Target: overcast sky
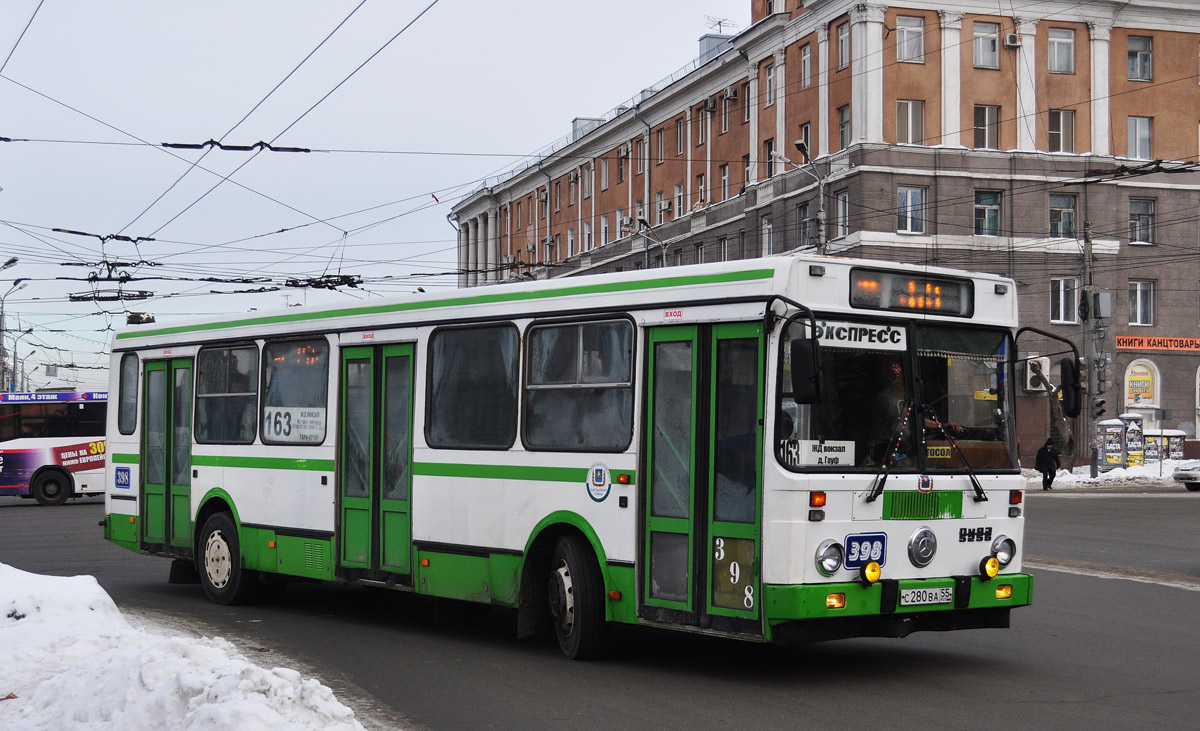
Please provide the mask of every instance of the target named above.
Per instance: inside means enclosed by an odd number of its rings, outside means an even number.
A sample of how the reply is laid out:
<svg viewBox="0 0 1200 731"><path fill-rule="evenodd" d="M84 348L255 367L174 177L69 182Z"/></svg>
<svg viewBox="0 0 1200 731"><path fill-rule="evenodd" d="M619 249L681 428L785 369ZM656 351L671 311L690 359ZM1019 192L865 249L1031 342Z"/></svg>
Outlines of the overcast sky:
<svg viewBox="0 0 1200 731"><path fill-rule="evenodd" d="M713 18L729 19L741 30L749 23L749 0L607 0L603 2L439 0L217 0L184 3L155 0L6 0L0 35L0 138L0 190L0 263L17 256L19 263L0 274L6 320L5 349L13 350L13 336L32 327L13 351L34 370L31 384L105 388L106 372L94 369L61 370L54 380L43 376L46 362L106 367L111 328L124 326L127 311L152 313L161 324L193 316L404 294L421 287L451 287L455 233L446 219L451 205L480 181L568 133L574 116L599 116L693 60ZM202 144L210 139L229 145L269 144L315 150L310 153L172 149L161 144ZM285 287L285 282L340 274L363 277L360 288L334 291ZM144 301L112 299L141 292L154 293Z"/></svg>

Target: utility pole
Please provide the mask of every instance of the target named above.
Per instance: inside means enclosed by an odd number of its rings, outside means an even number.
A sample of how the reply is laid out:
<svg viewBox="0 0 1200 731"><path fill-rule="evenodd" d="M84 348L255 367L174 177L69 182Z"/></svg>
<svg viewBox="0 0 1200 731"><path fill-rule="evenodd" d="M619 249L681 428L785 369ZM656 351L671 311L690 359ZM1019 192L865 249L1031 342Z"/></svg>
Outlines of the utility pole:
<svg viewBox="0 0 1200 731"><path fill-rule="evenodd" d="M1090 476L1095 479L1098 474L1099 433L1095 421L1096 404L1099 380L1097 370L1096 337L1097 320L1095 288L1093 278L1093 240L1090 220L1084 223L1084 284L1080 307L1084 328L1084 346L1087 381L1087 398L1085 424L1089 454Z"/></svg>

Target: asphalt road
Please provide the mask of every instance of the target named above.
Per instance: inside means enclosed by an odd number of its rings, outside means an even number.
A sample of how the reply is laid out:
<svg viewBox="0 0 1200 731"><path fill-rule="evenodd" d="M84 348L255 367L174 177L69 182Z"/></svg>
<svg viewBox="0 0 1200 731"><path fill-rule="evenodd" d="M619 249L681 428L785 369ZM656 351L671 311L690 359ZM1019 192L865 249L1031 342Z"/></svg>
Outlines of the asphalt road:
<svg viewBox="0 0 1200 731"><path fill-rule="evenodd" d="M792 649L626 628L614 633L611 658L596 663L563 660L551 641L517 641L512 615L477 607L339 585L298 585L274 606L224 607L207 603L199 587L166 584L168 561L134 555L102 541L98 525L103 508L95 499L51 509L0 497L0 561L25 570L54 575L93 574L123 610L169 620L200 633L221 635L267 663L273 653L320 677L373 728L498 729L761 728L1122 728L1193 729L1200 709L1200 549L1193 537L1200 523L1200 495L1171 488L1156 490L1031 492L1026 500L1027 528L1024 559L1036 577L1034 606L1014 612L1012 629L917 634L903 640L852 640Z"/></svg>

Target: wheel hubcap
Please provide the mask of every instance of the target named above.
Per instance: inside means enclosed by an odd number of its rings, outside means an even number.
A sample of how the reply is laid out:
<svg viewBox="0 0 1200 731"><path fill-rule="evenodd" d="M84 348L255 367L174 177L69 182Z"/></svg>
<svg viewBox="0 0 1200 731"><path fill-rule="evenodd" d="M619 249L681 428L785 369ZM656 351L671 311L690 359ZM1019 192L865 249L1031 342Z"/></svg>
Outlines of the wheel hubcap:
<svg viewBox="0 0 1200 731"><path fill-rule="evenodd" d="M570 570L564 560L550 575L549 597L550 611L557 629L565 636L569 636L573 628L574 620L574 601L571 575Z"/></svg>
<svg viewBox="0 0 1200 731"><path fill-rule="evenodd" d="M204 568L209 583L216 589L224 588L229 583L231 572L231 556L228 544L221 531L215 531L209 535L204 552Z"/></svg>
<svg viewBox="0 0 1200 731"><path fill-rule="evenodd" d="M60 483L55 480L48 480L43 483L43 492L46 497L53 499L58 497L61 493L63 489Z"/></svg>

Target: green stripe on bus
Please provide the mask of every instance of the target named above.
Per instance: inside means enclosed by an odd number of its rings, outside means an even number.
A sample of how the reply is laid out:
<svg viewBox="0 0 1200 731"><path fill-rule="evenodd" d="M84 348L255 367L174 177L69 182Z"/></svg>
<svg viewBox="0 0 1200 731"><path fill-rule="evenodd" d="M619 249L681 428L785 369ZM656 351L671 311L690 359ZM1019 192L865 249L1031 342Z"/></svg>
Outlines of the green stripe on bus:
<svg viewBox="0 0 1200 731"><path fill-rule="evenodd" d="M438 477L456 477L480 479L505 479L531 481L572 482L582 483L588 480L590 468L568 467L542 467L519 465L483 465L417 462L413 464L414 475ZM631 484L636 484L634 471L610 470L614 479L617 474L629 474Z"/></svg>
<svg viewBox="0 0 1200 731"><path fill-rule="evenodd" d="M335 468L335 460L256 457L225 456L203 455L193 454L191 458L192 465L212 467L227 467L257 469L277 469L307 471L332 472Z"/></svg>
<svg viewBox="0 0 1200 731"><path fill-rule="evenodd" d="M384 314L467 305L528 301L572 296L648 290L709 284L732 283L771 278L775 273L775 269L756 269L697 276L675 276L640 282L623 282L585 285L547 290L485 294L459 297L438 301L418 300L410 302L258 317L226 322L213 322L154 329L141 329L116 334L116 340L226 329L230 328L313 321L355 316Z"/></svg>
<svg viewBox="0 0 1200 731"><path fill-rule="evenodd" d="M139 454L133 454L111 453L111 462L119 464L139 464Z"/></svg>

